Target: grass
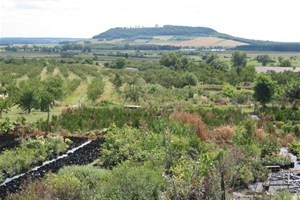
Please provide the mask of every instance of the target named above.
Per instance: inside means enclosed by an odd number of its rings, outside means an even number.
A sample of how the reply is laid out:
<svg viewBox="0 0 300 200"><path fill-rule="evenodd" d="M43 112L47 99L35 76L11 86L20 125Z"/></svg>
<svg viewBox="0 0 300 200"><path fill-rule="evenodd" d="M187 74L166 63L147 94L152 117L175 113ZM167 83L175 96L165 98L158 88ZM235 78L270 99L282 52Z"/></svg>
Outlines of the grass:
<svg viewBox="0 0 300 200"><path fill-rule="evenodd" d="M103 80L105 84L104 92L103 93L99 99L98 98L98 102L101 101L105 100L113 103L122 104L122 102L120 100L119 94L117 93L113 84L109 81L109 77L104 77Z"/></svg>

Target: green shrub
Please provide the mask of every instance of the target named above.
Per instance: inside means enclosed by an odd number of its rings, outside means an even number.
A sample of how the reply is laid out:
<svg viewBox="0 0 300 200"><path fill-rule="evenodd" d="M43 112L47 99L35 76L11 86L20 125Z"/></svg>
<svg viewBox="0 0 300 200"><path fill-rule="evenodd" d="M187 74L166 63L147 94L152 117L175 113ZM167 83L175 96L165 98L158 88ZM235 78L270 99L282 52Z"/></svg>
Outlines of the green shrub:
<svg viewBox="0 0 300 200"><path fill-rule="evenodd" d="M44 183L50 191L51 197L53 199L67 199L72 200L83 199L81 195L81 193L85 186L83 184L75 175L74 173L70 173L61 175L52 174L48 175L48 176Z"/></svg>
<svg viewBox="0 0 300 200"><path fill-rule="evenodd" d="M159 199L159 195L163 188L164 182L163 174L159 171L142 166L131 166L127 164L122 164L112 170L112 171L106 178L105 184L102 189L102 195L103 199L128 200L138 199L141 200L154 200Z"/></svg>
<svg viewBox="0 0 300 200"><path fill-rule="evenodd" d="M101 153L99 160L99 164L104 167L110 168L126 160L131 160L137 162L143 162L148 161L152 158L151 162L157 162L153 159L155 154L161 154L158 148L162 144L163 140L161 135L151 133L143 132L137 129L133 128L114 128L106 134L106 142L102 145L100 149ZM158 156L158 163L162 159Z"/></svg>
<svg viewBox="0 0 300 200"><path fill-rule="evenodd" d="M293 153L297 156L300 156L300 142L298 141L299 142L295 142L297 141L293 142L290 144L290 148Z"/></svg>
<svg viewBox="0 0 300 200"><path fill-rule="evenodd" d="M285 123L287 124L282 125L282 127L281 127L284 132L286 133L290 133L295 130L295 126L290 123Z"/></svg>
<svg viewBox="0 0 300 200"><path fill-rule="evenodd" d="M280 146L277 142L271 141L264 141L261 147L261 158L264 158L266 156L276 155L278 154L280 150Z"/></svg>
<svg viewBox="0 0 300 200"><path fill-rule="evenodd" d="M104 177L109 173L109 171L102 169L96 168L88 165L78 166L74 165L72 166L68 166L61 169L60 169L58 174L59 176L63 176L69 174L74 174L76 178L91 190L94 190L98 188L96 187L101 187L102 182Z"/></svg>

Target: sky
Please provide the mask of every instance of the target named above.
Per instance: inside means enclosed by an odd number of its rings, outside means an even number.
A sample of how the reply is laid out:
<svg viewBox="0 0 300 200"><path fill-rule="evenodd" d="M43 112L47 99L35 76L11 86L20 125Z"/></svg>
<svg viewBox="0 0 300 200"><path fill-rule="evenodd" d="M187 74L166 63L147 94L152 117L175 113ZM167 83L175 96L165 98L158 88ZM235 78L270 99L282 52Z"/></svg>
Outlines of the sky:
<svg viewBox="0 0 300 200"><path fill-rule="evenodd" d="M300 0L0 0L1 4L0 13L0 37L58 37L89 38L111 28L118 27L143 26L148 27L168 25L180 25L212 28L220 32L240 37L251 39L291 42L300 42Z"/></svg>

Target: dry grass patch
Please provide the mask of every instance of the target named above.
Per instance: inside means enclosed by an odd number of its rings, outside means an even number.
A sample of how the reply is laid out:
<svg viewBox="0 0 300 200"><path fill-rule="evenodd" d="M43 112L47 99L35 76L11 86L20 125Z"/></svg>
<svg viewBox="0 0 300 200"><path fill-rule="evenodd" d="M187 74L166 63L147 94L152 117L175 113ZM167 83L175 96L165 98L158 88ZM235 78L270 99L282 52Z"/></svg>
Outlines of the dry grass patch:
<svg viewBox="0 0 300 200"><path fill-rule="evenodd" d="M196 128L196 132L197 136L203 140L207 140L208 139L208 135L206 125L198 114L193 113L193 114L187 112L181 111L175 111L171 114L170 118L177 121L194 126Z"/></svg>

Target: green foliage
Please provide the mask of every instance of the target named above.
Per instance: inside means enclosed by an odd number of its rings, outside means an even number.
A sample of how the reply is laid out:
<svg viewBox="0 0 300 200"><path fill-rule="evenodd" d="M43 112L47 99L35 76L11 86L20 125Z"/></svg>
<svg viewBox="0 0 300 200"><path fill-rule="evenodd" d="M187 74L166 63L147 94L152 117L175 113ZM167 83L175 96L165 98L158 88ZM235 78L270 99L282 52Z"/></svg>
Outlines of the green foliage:
<svg viewBox="0 0 300 200"><path fill-rule="evenodd" d="M241 71L240 75L242 79L242 80L244 83L248 83L248 84L253 82L255 79L257 73L254 66L252 65L247 65L247 66L242 68Z"/></svg>
<svg viewBox="0 0 300 200"><path fill-rule="evenodd" d="M63 96L66 96L70 94L76 90L79 86L81 82L81 79L71 79L73 80L68 80L64 82L63 91Z"/></svg>
<svg viewBox="0 0 300 200"><path fill-rule="evenodd" d="M263 66L265 66L269 63L272 62L272 58L267 54L261 54L263 55L258 55L256 58L257 61L261 63L262 63Z"/></svg>
<svg viewBox="0 0 300 200"><path fill-rule="evenodd" d="M226 124L233 124L237 125L241 123L244 119L248 118L247 114L242 112L240 109L236 108L228 108L224 109L220 108L205 109L199 108L200 109L195 109L191 112L195 112L199 114L206 125L211 126L220 126Z"/></svg>
<svg viewBox="0 0 300 200"><path fill-rule="evenodd" d="M38 104L39 104L37 96L38 92L38 84L39 86L38 80L30 80L26 81L22 81L19 85L19 89L17 102L16 102L17 104L21 109L30 113L33 108L38 108Z"/></svg>
<svg viewBox="0 0 300 200"><path fill-rule="evenodd" d="M228 84L226 85L224 85L222 89L222 93L227 97L231 98L236 95L237 91L235 87Z"/></svg>
<svg viewBox="0 0 300 200"><path fill-rule="evenodd" d="M189 85L193 86L197 85L198 81L198 79L193 73L189 73L186 75L186 79L187 85Z"/></svg>
<svg viewBox="0 0 300 200"><path fill-rule="evenodd" d="M81 194L84 187L78 178L72 173L68 173L70 174L66 174L58 175L52 174L46 179L45 184L46 186L50 188L51 186L51 195L53 199L69 199L71 200L82 199L82 195Z"/></svg>
<svg viewBox="0 0 300 200"><path fill-rule="evenodd" d="M120 74L116 73L115 77L112 82L114 85L114 86L118 88L122 86L123 82L121 78Z"/></svg>
<svg viewBox="0 0 300 200"><path fill-rule="evenodd" d="M41 87L40 89L39 87L39 92L37 93L37 97L36 97L38 102L38 106L35 108L40 108L40 110L46 112L50 111L50 110L55 99L54 95L48 92L46 87Z"/></svg>
<svg viewBox="0 0 300 200"><path fill-rule="evenodd" d="M281 59L279 62L279 66L284 67L291 67L292 65L290 60L286 59Z"/></svg>
<svg viewBox="0 0 300 200"><path fill-rule="evenodd" d="M45 86L46 91L53 96L55 100L60 100L62 98L63 92L63 79L59 76L55 76L53 77L49 77L43 81L43 83Z"/></svg>
<svg viewBox="0 0 300 200"><path fill-rule="evenodd" d="M146 38L155 36L160 35L177 35L200 36L206 36L206 37L216 33L218 33L214 30L209 28L203 27L196 27L178 26L166 25L162 27L137 28L112 28L105 32L95 36L92 38L105 38L109 39L120 38Z"/></svg>
<svg viewBox="0 0 300 200"><path fill-rule="evenodd" d="M296 142L292 142L290 145L291 150L293 154L294 154L298 157L300 157L300 142L298 141L294 141Z"/></svg>
<svg viewBox="0 0 300 200"><path fill-rule="evenodd" d="M188 61L187 57L185 57L175 53L168 53L163 55L160 60L160 64L167 67L172 67L176 70L182 70L187 69L189 65L189 61Z"/></svg>
<svg viewBox="0 0 300 200"><path fill-rule="evenodd" d="M236 52L232 53L231 62L232 60L232 65L235 67L245 67L247 64L247 56L245 52L238 51L234 51Z"/></svg>
<svg viewBox="0 0 300 200"><path fill-rule="evenodd" d="M99 164L104 167L110 168L126 160L130 160L133 162L149 162L158 164L162 162L162 152L158 148L158 146L162 145L163 137L156 134L143 132L137 129L131 128L125 128L121 129L117 128L114 128L106 134L106 142L101 147L101 155L99 159Z"/></svg>
<svg viewBox="0 0 300 200"><path fill-rule="evenodd" d="M271 156L272 155L276 155L278 154L280 150L280 145L276 142L270 141L266 141L262 144L261 151L261 158L263 158L267 156L267 155Z"/></svg>
<svg viewBox="0 0 300 200"><path fill-rule="evenodd" d="M117 69L119 69L124 68L127 62L125 58L118 58L114 64L113 66Z"/></svg>
<svg viewBox="0 0 300 200"><path fill-rule="evenodd" d="M5 118L4 121L0 122L0 133L8 134L9 133L12 131L13 131L12 123L10 122L9 118Z"/></svg>
<svg viewBox="0 0 300 200"><path fill-rule="evenodd" d="M28 169L33 166L40 162L45 161L48 157L57 155L62 152L66 151L67 147L68 147L61 136L50 136L46 138L40 137L41 138L23 140L20 146L12 150L5 150L0 156L0 169L4 170L11 175L19 173L24 170Z"/></svg>
<svg viewBox="0 0 300 200"><path fill-rule="evenodd" d="M292 81L294 82L290 82L286 87L285 92L285 96L288 100L290 102L294 105L295 109L300 101L300 81Z"/></svg>
<svg viewBox="0 0 300 200"><path fill-rule="evenodd" d="M105 107L107 108L88 108L68 109L63 112L62 113L59 118L59 125L64 128L72 132L80 130L89 130L107 128L114 124L118 127L122 127L126 124L132 125L134 127L139 127L145 120L148 124L152 124L155 119L154 115L151 111L143 109L139 109L133 110L115 107L111 108Z"/></svg>
<svg viewBox="0 0 300 200"><path fill-rule="evenodd" d="M94 78L90 84L88 85L87 92L87 98L93 102L94 104L95 102L101 95L104 91L105 84L102 79L102 77L100 78Z"/></svg>
<svg viewBox="0 0 300 200"><path fill-rule="evenodd" d="M258 75L255 81L253 89L254 91L253 97L254 97L256 101L260 102L261 104L265 106L266 104L266 103L270 102L275 92L276 87L276 83L269 77L271 76L264 75L260 74L262 75Z"/></svg>
<svg viewBox="0 0 300 200"><path fill-rule="evenodd" d="M111 199L128 200L137 199L146 200L151 199L155 200L159 199L159 194L163 187L164 182L163 177L160 171L146 167L142 166L131 166L127 164L122 164L112 170L112 171L106 178L106 182L103 188L103 199Z"/></svg>

